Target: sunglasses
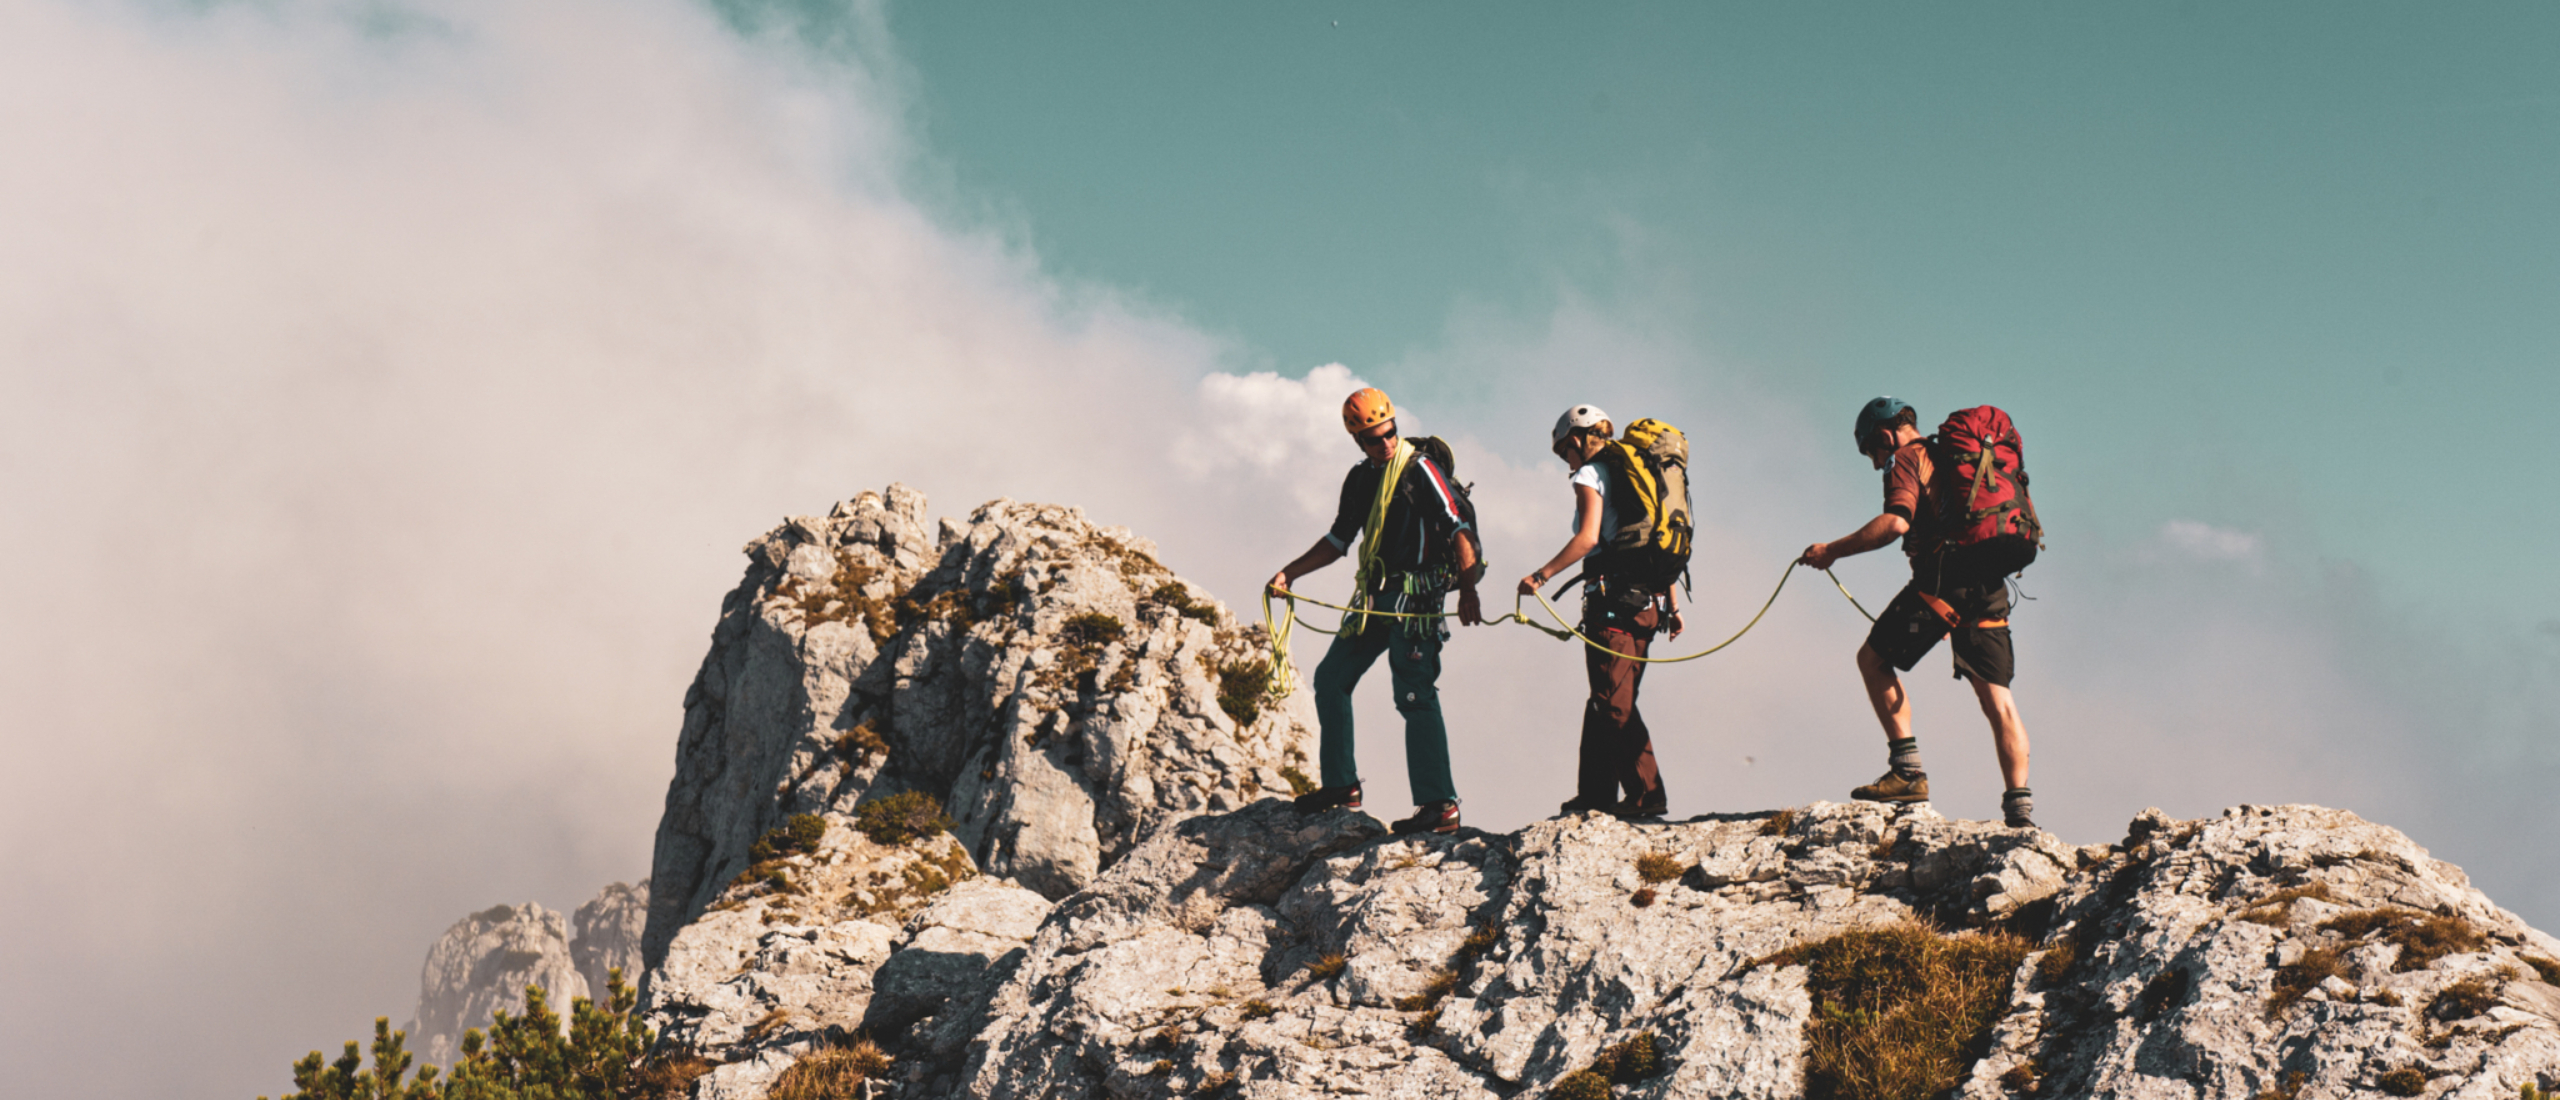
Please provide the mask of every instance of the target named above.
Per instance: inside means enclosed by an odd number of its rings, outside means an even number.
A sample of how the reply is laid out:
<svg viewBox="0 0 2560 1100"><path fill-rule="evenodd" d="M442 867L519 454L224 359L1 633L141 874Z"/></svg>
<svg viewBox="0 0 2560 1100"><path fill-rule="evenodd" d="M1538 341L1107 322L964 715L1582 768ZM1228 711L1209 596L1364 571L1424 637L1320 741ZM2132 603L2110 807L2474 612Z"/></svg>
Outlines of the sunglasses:
<svg viewBox="0 0 2560 1100"><path fill-rule="evenodd" d="M1386 425L1384 431L1373 434L1365 432L1354 435L1356 442L1364 449L1374 445L1383 445L1393 442L1397 437L1397 427L1391 419Z"/></svg>

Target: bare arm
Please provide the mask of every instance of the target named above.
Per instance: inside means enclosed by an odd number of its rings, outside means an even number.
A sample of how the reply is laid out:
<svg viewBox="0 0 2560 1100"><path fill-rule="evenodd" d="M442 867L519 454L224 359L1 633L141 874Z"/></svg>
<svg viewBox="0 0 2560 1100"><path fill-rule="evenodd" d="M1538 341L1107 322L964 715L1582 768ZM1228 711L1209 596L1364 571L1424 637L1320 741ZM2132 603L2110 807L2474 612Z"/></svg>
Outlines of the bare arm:
<svg viewBox="0 0 2560 1100"><path fill-rule="evenodd" d="M1872 551L1889 545L1902 537L1909 530L1909 522L1898 515L1886 513L1879 515L1854 532L1834 542L1813 544L1807 548L1799 560L1804 564L1817 569L1826 569L1839 559Z"/></svg>
<svg viewBox="0 0 2560 1100"><path fill-rule="evenodd" d="M1269 589L1275 595L1288 591L1296 579L1321 569L1341 559L1345 555L1327 538L1320 538L1312 547L1285 566L1270 580Z"/></svg>
<svg viewBox="0 0 2560 1100"><path fill-rule="evenodd" d="M1565 546L1545 565L1520 581L1517 591L1522 595L1532 595L1567 567L1580 560L1599 544L1601 503L1598 489L1585 485L1576 485L1577 509L1577 529Z"/></svg>

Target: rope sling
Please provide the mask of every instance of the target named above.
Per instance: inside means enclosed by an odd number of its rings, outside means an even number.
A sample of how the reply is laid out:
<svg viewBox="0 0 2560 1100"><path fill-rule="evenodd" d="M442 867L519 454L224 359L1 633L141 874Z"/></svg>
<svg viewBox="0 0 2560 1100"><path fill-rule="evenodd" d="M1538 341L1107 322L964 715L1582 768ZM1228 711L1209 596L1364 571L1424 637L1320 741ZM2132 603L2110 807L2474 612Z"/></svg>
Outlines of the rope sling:
<svg viewBox="0 0 2560 1100"><path fill-rule="evenodd" d="M1353 616L1405 619L1442 619L1456 616L1457 612L1388 612L1367 607L1335 604L1283 590L1276 593L1266 587L1262 599L1263 621L1273 649L1267 692L1274 698L1285 696L1295 689L1295 674L1289 654L1289 637L1295 624L1330 636L1363 628L1366 622L1354 625ZM1559 627L1551 627L1527 617L1523 606L1528 595L1516 596L1514 611L1485 621L1485 626L1515 621L1559 640L1577 639L1594 649L1618 658L1650 664L1674 664L1703 658L1732 645L1757 625L1779 596L1801 561L1791 561L1762 607L1737 633L1705 650L1674 658L1641 657L1615 651L1586 635L1565 618L1543 593L1532 594ZM1332 631L1306 621L1296 613L1300 602L1345 612L1341 623ZM1871 623L1874 619L1830 569L1822 571L1852 606ZM1284 612L1275 620L1271 609L1275 594L1284 604ZM1364 605L1371 602L1363 595L1354 599ZM1362 568L1366 572L1371 558L1364 556Z"/></svg>

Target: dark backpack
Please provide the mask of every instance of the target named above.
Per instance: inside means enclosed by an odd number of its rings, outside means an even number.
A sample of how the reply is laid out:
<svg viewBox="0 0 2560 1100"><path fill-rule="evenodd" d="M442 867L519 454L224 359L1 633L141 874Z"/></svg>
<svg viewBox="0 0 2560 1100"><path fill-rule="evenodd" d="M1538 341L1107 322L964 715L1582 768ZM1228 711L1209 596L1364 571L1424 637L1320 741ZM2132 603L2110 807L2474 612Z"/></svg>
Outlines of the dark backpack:
<svg viewBox="0 0 2560 1100"><path fill-rule="evenodd" d="M1458 481L1455 474L1453 450L1447 442L1435 435L1411 440L1418 455L1429 459L1443 475L1459 514L1467 525L1479 561L1483 561L1483 544L1471 495L1471 486ZM1429 492L1430 488L1423 479L1410 476L1400 482L1397 493L1412 499L1411 494Z"/></svg>
<svg viewBox="0 0 2560 1100"><path fill-rule="evenodd" d="M1631 422L1620 440L1609 443L1593 458L1611 473L1612 503L1620 522L1617 531L1602 532L1602 545L1590 568L1600 575L1643 591L1660 592L1686 577L1694 529L1687 478L1688 453L1684 433L1664 422L1648 418Z"/></svg>
<svg viewBox="0 0 2560 1100"><path fill-rule="evenodd" d="M2029 480L2023 465L2023 440L2007 413L1994 406L1985 405L1953 412L1926 441L1934 466L1931 489L1934 510L1925 529L1922 551L1959 552L1981 559L1999 575L2011 574L2031 563L2042 546L2043 531L2028 491Z"/></svg>

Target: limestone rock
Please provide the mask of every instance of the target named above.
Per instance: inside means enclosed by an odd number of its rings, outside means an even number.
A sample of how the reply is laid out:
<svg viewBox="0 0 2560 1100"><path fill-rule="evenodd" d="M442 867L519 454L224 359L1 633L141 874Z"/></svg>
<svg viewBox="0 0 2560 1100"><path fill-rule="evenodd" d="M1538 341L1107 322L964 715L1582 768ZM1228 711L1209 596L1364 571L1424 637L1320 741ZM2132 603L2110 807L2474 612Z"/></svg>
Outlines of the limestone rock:
<svg viewBox="0 0 2560 1100"><path fill-rule="evenodd" d="M645 879L636 885L609 884L596 898L581 906L572 917L571 956L592 997L600 1001L606 999L610 973L618 968L625 982L636 988L643 974L639 947L647 916L649 882Z"/></svg>
<svg viewBox="0 0 2560 1100"><path fill-rule="evenodd" d="M587 987L574 962L568 921L560 914L531 903L519 906L501 905L471 915L453 925L431 948L422 969L420 1005L410 1029L412 1047L422 1062L448 1066L455 1060L464 1031L488 1026L496 1008L519 1014L527 985L543 987L557 1009L565 1013L572 998L587 995Z"/></svg>
<svg viewBox="0 0 2560 1100"><path fill-rule="evenodd" d="M2384 1075L2432 1081L2425 1095L2485 1099L2560 1083L2560 944L2515 920L2394 831L2321 807L2242 807L2205 822L2141 817L2126 845L2080 849L2036 831L1941 819L1926 806L1832 805L1637 826L1594 815L1542 822L1510 836L1385 837L1370 818L1342 811L1310 816L1271 800L1236 814L1196 818L1159 834L1053 912L1023 954L909 1040L905 1097L1154 1096L1224 1088L1248 1097L1320 1096L1346 1090L1414 1098L1539 1095L1616 1043L1652 1032L1663 1064L1632 1096L1796 1098L1805 1094L1806 968L1768 961L1780 951L1850 931L1922 919L1964 935L2017 935L2034 947L2010 985L1991 1043L1959 1088L1966 1100L2013 1097L2384 1096ZM2285 967L2318 950L2344 962L2296 1002L2273 994L2306 972ZM2402 920L2437 923L2418 961L2393 940ZM1678 874L1648 883L1637 860L1650 853Z"/></svg>
<svg viewBox="0 0 2560 1100"><path fill-rule="evenodd" d="M751 844L795 813L845 819L863 802L903 790L926 792L947 808L974 865L1056 900L1084 887L1152 830L1192 815L1238 809L1266 790L1287 791L1311 749L1309 710L1299 699L1257 703L1249 668L1265 651L1260 635L1156 561L1152 545L1122 529L1094 526L1078 509L998 500L928 532L922 494L895 486L840 505L828 516L795 518L748 545L748 573L724 601L711 648L691 690L657 842L644 958L655 966L674 939L748 863Z"/></svg>

